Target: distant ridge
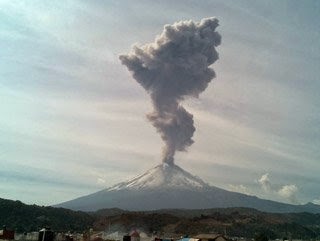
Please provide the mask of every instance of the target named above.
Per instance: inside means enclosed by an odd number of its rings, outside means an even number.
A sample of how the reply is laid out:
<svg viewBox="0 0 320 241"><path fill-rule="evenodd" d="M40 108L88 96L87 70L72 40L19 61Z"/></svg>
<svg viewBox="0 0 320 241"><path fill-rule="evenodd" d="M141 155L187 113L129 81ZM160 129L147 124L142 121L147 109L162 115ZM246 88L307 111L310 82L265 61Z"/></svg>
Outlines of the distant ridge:
<svg viewBox="0 0 320 241"><path fill-rule="evenodd" d="M81 231L87 229L91 227L94 221L94 217L84 212L76 212L71 210L60 208L47 207L35 205L29 205L25 204L20 201L16 201L5 199L0 198L0 225L7 225L8 229L13 229L17 232L23 233L24 232L39 231L40 228L47 226L53 229L53 230L66 231L72 230L77 231Z"/></svg>
<svg viewBox="0 0 320 241"><path fill-rule="evenodd" d="M56 205L54 206L84 211L94 211L107 208L117 208L134 211L140 211L164 209L177 209L181 208L188 209L202 209L217 208L240 207L254 208L261 211L281 213L290 212L303 212L320 213L320 206L310 203L303 205L295 205L266 200L244 194L229 191L209 185L199 178L193 175L176 165L161 164L134 178L128 181L122 182L111 187L95 193Z"/></svg>

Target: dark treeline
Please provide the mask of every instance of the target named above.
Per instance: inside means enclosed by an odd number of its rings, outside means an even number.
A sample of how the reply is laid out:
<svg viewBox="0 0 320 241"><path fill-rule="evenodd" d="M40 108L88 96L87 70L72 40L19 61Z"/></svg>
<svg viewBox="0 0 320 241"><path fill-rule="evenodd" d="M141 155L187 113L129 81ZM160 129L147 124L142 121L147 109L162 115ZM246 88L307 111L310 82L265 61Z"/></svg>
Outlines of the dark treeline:
<svg viewBox="0 0 320 241"><path fill-rule="evenodd" d="M95 219L93 216L83 212L79 212L73 211L66 209L23 204L22 202L3 199L0 199L0 225L6 225L9 229L13 229L18 232L25 232L38 231L40 228L50 226L52 229L57 230L66 231L70 230L81 231L90 227L91 227Z"/></svg>

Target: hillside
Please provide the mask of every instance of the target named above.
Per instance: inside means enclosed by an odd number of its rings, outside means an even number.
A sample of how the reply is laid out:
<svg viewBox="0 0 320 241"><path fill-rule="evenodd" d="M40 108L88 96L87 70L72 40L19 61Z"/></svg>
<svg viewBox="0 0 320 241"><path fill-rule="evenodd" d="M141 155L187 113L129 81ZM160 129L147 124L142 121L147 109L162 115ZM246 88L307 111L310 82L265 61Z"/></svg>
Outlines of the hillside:
<svg viewBox="0 0 320 241"><path fill-rule="evenodd" d="M14 201L0 198L0 224L9 226L7 227L13 229L19 232L32 231L36 231L45 226L50 226L52 229L57 230L65 231L72 230L82 230L86 229L90 227L94 221L94 217L93 216L83 212L68 210L68 209L48 207L33 205L26 205L19 201Z"/></svg>
<svg viewBox="0 0 320 241"><path fill-rule="evenodd" d="M245 237L254 238L257 233L263 233L272 239L294 238L299 239L311 239L320 237L320 214L302 213L265 213L254 209L242 208L228 208L226 209L188 210L162 210L142 212L129 212L118 210L118 214L108 216L108 210L100 210L96 212L97 218L95 225L95 229L115 231L121 230L128 231L134 228L150 233L156 233L160 236L168 236L195 235L201 233L227 233L227 235L234 237Z"/></svg>
<svg viewBox="0 0 320 241"><path fill-rule="evenodd" d="M5 225L18 232L31 231L35 231L44 226L49 226L55 231L82 231L87 230L92 227L96 230L128 232L133 229L137 229L145 232L149 234L153 233L162 236L167 236L177 237L188 234L191 235L202 233L210 233L214 232L223 233L227 232L228 236L247 237L253 238L258 233L264 233L271 238L301 238L305 239L320 238L320 214L304 213L269 213L263 212L253 209L245 208L205 209L201 210L173 209L139 212L135 212L118 209L106 209L88 213L71 211L67 209L48 207L43 207L35 205L26 205L19 201L13 201L4 199L0 199L0 224Z"/></svg>

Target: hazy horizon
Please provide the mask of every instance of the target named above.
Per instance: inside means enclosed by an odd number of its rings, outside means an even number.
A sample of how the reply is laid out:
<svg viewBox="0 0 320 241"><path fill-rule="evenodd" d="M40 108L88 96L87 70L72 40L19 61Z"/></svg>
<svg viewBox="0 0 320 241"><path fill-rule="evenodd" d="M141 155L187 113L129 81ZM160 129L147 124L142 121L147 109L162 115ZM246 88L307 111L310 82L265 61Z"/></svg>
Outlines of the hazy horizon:
<svg viewBox="0 0 320 241"><path fill-rule="evenodd" d="M2 51L0 61L1 78L0 83L0 198L19 200L28 204L51 205L92 193L136 176L161 163L161 150L163 143L159 135L146 118L146 114L152 111L150 98L119 60L119 55L128 53L133 44L143 45L154 41L155 37L163 31L164 25L185 20L199 21L204 18L215 17L219 20L218 32L222 37L222 44L216 47L220 58L212 65L216 76L199 98L192 98L183 102L183 106L192 114L196 130L193 136L194 143L184 152L176 152L175 163L194 175L198 176L211 185L272 200L295 204L311 202L320 204L319 182L320 158L320 116L319 111L320 67L320 1L256 1L252 0L232 1L144 1L79 1L73 0L65 2L4 0L0 2L0 47Z"/></svg>

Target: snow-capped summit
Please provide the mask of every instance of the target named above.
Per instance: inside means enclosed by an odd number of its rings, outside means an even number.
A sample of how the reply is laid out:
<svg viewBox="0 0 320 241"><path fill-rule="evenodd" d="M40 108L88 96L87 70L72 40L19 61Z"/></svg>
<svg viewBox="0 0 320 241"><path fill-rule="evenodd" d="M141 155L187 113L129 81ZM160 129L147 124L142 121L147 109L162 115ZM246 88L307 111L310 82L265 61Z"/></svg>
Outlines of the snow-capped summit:
<svg viewBox="0 0 320 241"><path fill-rule="evenodd" d="M118 184L112 187L107 189L107 191L124 190L136 190L159 189L177 189L175 188L184 189L190 189L192 190L197 189L208 188L209 185L196 176L194 176L176 165L170 165L166 163L163 163L132 179Z"/></svg>

